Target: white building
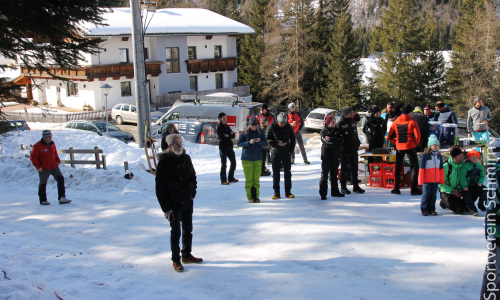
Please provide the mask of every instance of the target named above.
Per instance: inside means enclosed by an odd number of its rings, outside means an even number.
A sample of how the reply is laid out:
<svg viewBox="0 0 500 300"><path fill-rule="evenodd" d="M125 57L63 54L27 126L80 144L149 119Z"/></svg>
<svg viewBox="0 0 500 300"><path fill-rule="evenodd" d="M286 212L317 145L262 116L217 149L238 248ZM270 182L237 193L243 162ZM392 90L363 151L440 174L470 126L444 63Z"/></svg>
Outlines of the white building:
<svg viewBox="0 0 500 300"><path fill-rule="evenodd" d="M178 92L198 91L232 87L237 81L237 60L236 37L254 33L254 30L250 27L208 10L193 8L175 8L171 9L159 9L153 16L145 34L144 42L147 78L149 85L150 101L160 95ZM94 109L103 109L105 104L100 86L106 83L113 87L108 97L108 108L120 102L135 102L135 97L131 29L132 16L129 8L115 8L104 16L104 22L109 26L97 27L92 24L84 24L89 38L99 37L105 40L101 45L102 51L96 55L87 55L85 61L79 62L80 69L69 71L54 67L53 72L69 81L55 80L49 75L35 71L28 73L27 67L21 67L22 73L19 79L31 77L33 88L33 99L40 104L81 108L85 105L89 105Z"/></svg>

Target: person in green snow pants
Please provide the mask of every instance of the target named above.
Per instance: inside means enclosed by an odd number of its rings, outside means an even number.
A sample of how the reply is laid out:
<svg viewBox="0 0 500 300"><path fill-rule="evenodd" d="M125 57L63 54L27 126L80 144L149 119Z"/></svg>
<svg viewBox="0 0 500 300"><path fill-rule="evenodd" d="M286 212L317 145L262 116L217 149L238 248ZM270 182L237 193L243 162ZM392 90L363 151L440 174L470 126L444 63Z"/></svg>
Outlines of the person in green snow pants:
<svg viewBox="0 0 500 300"><path fill-rule="evenodd" d="M260 179L262 168L262 148L266 146L267 144L264 131L259 128L260 127L256 117L252 117L249 121L249 126L239 137L237 145L243 148L241 157L245 178L245 186L247 197L250 203L259 203L260 201L259 197Z"/></svg>

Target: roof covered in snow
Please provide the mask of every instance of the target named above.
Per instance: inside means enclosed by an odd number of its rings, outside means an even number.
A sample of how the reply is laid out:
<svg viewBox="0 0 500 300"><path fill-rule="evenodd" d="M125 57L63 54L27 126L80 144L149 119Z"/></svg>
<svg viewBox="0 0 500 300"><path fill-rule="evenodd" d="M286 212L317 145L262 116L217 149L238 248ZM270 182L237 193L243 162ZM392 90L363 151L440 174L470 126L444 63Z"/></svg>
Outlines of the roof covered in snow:
<svg viewBox="0 0 500 300"><path fill-rule="evenodd" d="M251 27L206 9L192 8L171 8L167 9L159 9L153 14L144 12L148 22L152 14L152 18L146 31L146 35L195 35L200 34L204 35L209 34L213 35L228 34L251 34L255 32ZM108 26L102 26L98 27L94 24L88 23L82 25L88 31L87 36L131 36L132 18L130 8L114 8L103 15L104 21Z"/></svg>

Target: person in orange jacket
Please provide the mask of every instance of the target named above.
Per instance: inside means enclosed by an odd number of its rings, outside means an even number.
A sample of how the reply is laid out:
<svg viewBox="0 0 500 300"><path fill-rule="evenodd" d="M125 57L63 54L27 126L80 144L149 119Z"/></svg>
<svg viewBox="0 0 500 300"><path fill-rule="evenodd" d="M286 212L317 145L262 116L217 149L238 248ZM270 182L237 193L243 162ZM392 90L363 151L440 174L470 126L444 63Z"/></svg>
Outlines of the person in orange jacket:
<svg viewBox="0 0 500 300"><path fill-rule="evenodd" d="M404 156L407 155L410 161L411 175L411 195L422 195L422 191L418 190L418 160L416 148L420 142L421 135L419 129L418 124L411 118L410 114L413 110L410 104L405 104L402 109L402 113L391 126L388 135L389 140L396 145L396 169L395 188L390 192L393 194L401 194L399 187L401 176L400 176L403 165Z"/></svg>
<svg viewBox="0 0 500 300"><path fill-rule="evenodd" d="M288 122L292 127L294 132L295 138L301 152L303 158L304 164L310 164L310 163L307 159L307 157L304 146L302 136L300 130L301 129L303 124L301 123L303 122L298 112L296 112L296 107L295 103L290 103L288 106L290 112L288 115ZM295 152L293 149L292 154L291 162L293 165L295 158Z"/></svg>
<svg viewBox="0 0 500 300"><path fill-rule="evenodd" d="M71 202L71 200L66 199L65 193L64 178L59 168L60 161L55 144L52 140L52 134L50 130L42 130L42 139L33 146L33 150L31 152L30 160L38 172L40 181L39 183L38 196L39 194L40 205L51 205L47 200L46 191L46 187L48 179L51 175L54 177L57 183L58 193L58 199L60 204L65 204Z"/></svg>

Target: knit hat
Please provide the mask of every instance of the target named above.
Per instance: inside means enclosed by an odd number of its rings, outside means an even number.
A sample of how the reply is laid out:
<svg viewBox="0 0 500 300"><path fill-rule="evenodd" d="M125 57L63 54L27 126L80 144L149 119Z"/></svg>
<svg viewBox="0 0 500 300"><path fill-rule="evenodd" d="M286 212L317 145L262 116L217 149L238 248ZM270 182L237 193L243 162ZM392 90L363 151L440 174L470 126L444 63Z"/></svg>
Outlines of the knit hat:
<svg viewBox="0 0 500 300"><path fill-rule="evenodd" d="M50 130L43 130L42 133L42 137L52 137L52 134Z"/></svg>
<svg viewBox="0 0 500 300"><path fill-rule="evenodd" d="M285 114L286 113L281 112L277 117L277 122L280 123L285 123L287 122L287 118Z"/></svg>
<svg viewBox="0 0 500 300"><path fill-rule="evenodd" d="M450 154L452 158L453 158L463 153L462 150L456 147L454 147L450 150Z"/></svg>
<svg viewBox="0 0 500 300"><path fill-rule="evenodd" d="M334 116L333 115L330 115L326 116L325 120L325 124L327 125L331 123L332 119L334 119Z"/></svg>
<svg viewBox="0 0 500 300"><path fill-rule="evenodd" d="M258 126L259 124L257 118L254 116L250 118L249 122L249 126Z"/></svg>
<svg viewBox="0 0 500 300"><path fill-rule="evenodd" d="M402 109L402 113L407 115L411 113L412 112L412 108L411 105L407 104L403 105Z"/></svg>
<svg viewBox="0 0 500 300"><path fill-rule="evenodd" d="M220 112L218 116L218 119L220 119L225 116L226 116L226 113L222 112Z"/></svg>
<svg viewBox="0 0 500 300"><path fill-rule="evenodd" d="M472 156L476 156L479 160L480 156L480 153L476 150L471 150L473 151L469 151L467 154L468 161L469 160L471 160Z"/></svg>
<svg viewBox="0 0 500 300"><path fill-rule="evenodd" d="M431 134L428 139L428 147L431 147L433 145L438 145L440 144L438 138L435 136L437 135Z"/></svg>
<svg viewBox="0 0 500 300"><path fill-rule="evenodd" d="M288 105L288 109L291 109L296 107L295 103L291 103Z"/></svg>
<svg viewBox="0 0 500 300"><path fill-rule="evenodd" d="M351 106L347 106L343 109L342 114L343 112L343 116L347 116L349 113L353 111L352 107Z"/></svg>
<svg viewBox="0 0 500 300"><path fill-rule="evenodd" d="M379 106L373 105L371 109L371 114L374 114L381 111L380 110L378 107Z"/></svg>
<svg viewBox="0 0 500 300"><path fill-rule="evenodd" d="M422 109L420 108L422 107L416 106L414 110L412 111L418 113L423 113Z"/></svg>

